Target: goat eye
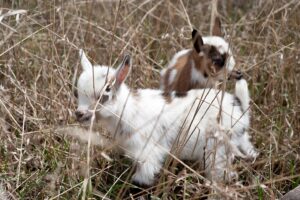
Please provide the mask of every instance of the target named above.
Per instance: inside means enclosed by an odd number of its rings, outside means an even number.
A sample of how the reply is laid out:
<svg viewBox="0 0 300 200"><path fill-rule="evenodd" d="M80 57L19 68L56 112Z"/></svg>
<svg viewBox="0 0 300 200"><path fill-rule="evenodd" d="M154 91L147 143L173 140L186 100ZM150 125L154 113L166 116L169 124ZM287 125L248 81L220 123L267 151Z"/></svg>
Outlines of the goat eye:
<svg viewBox="0 0 300 200"><path fill-rule="evenodd" d="M110 92L111 88L109 85L108 85L105 90L106 92Z"/></svg>
<svg viewBox="0 0 300 200"><path fill-rule="evenodd" d="M214 64L221 66L223 66L225 64L223 59L221 58L217 58L212 60Z"/></svg>
<svg viewBox="0 0 300 200"><path fill-rule="evenodd" d="M95 98L97 101L100 97L100 95L96 95Z"/></svg>

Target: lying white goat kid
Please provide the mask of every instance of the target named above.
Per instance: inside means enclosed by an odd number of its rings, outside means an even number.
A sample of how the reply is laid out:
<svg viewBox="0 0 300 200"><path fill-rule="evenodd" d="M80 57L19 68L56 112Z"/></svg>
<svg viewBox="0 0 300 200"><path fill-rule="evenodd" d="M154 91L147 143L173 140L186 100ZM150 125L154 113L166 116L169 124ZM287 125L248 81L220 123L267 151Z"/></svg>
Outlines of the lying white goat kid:
<svg viewBox="0 0 300 200"><path fill-rule="evenodd" d="M159 173L167 155L172 155L182 160L195 160L205 165L205 175L209 180L217 181L230 180L235 173L231 169L233 157L238 156L246 158L255 158L257 154L249 139L247 131L249 124L249 96L247 83L244 79L236 81L235 95L225 93L222 100L222 91L211 89L188 90L186 97L177 97L173 94L169 100L164 97L161 90L151 89L140 89L133 92L124 82L131 69L131 56L126 55L117 70L106 66L92 66L83 51L80 49L81 62L83 71L78 80L78 108L75 113L78 121L84 123L90 123L94 112L97 123L102 123L109 131L114 141L104 140L103 146L116 142L122 151L136 163L137 167L132 180L140 185L152 185L155 181L155 175Z"/></svg>

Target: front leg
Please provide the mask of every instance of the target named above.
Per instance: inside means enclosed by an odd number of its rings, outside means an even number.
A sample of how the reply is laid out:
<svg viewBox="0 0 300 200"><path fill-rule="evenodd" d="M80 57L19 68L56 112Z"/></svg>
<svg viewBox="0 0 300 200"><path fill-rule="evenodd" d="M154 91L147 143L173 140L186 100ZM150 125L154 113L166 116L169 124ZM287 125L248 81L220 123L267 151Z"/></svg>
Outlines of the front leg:
<svg viewBox="0 0 300 200"><path fill-rule="evenodd" d="M68 127L60 130L63 134L69 135L78 139L83 142L88 143L90 137L90 141L92 145L100 146L102 148L112 147L112 140L96 131L91 131L84 129L75 127Z"/></svg>
<svg viewBox="0 0 300 200"><path fill-rule="evenodd" d="M209 138L207 142L206 148L205 151L205 171L206 177L212 181L217 182L230 182L234 179L237 179L237 173L232 169L233 155L230 148L223 142L218 140L218 138Z"/></svg>
<svg viewBox="0 0 300 200"><path fill-rule="evenodd" d="M142 162L138 162L136 172L133 174L132 179L133 183L134 183L140 186L144 187L153 185L155 181L155 175L157 175L159 173L162 166L158 159L156 159L150 158L152 159L148 159Z"/></svg>

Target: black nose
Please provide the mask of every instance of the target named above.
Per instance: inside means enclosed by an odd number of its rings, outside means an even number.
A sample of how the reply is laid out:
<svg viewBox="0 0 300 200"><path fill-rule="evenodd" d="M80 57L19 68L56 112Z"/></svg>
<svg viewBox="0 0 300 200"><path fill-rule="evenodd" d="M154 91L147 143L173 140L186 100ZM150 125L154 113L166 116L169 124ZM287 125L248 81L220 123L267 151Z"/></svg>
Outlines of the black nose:
<svg viewBox="0 0 300 200"><path fill-rule="evenodd" d="M84 114L82 111L76 110L75 113L75 115L77 119L78 120L82 118Z"/></svg>

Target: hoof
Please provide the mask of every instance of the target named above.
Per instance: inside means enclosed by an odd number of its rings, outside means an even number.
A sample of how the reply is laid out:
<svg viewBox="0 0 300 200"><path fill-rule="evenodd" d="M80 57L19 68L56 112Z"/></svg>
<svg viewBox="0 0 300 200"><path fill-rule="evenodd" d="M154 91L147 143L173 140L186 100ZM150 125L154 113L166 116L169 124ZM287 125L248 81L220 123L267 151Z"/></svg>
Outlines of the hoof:
<svg viewBox="0 0 300 200"><path fill-rule="evenodd" d="M139 183L135 181L134 181L131 183L135 186L131 186L133 187L129 188L129 192L132 196L133 197L135 198L133 199L149 199L149 200L151 199L151 195L150 188L151 186Z"/></svg>
<svg viewBox="0 0 300 200"><path fill-rule="evenodd" d="M235 79L238 80L242 79L243 77L243 75L241 71L236 71L236 75Z"/></svg>

